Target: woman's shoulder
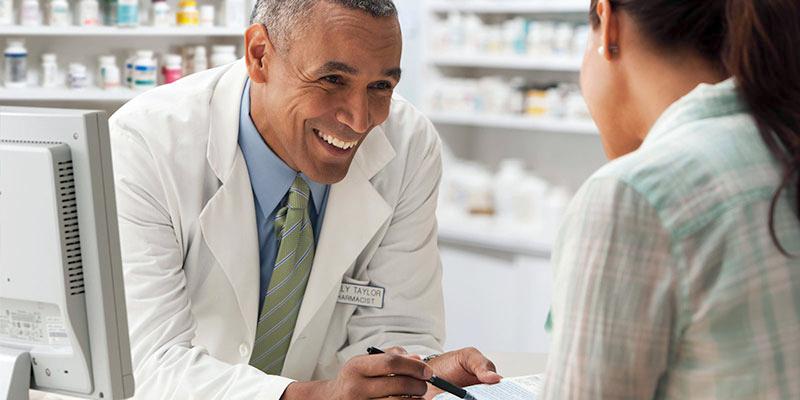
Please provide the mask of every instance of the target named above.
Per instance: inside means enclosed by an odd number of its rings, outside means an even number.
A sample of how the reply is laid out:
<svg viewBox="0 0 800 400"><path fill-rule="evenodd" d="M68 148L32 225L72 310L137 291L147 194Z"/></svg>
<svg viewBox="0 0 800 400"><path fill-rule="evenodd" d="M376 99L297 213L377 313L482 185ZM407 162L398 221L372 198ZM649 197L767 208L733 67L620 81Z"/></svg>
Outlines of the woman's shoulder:
<svg viewBox="0 0 800 400"><path fill-rule="evenodd" d="M613 181L634 192L655 209L668 229L680 229L714 212L756 201L770 201L780 179L780 169L766 148L751 117L746 114L739 113L720 117L699 120L684 124L668 132L660 132L656 138L649 138L638 150L611 162L596 172L586 184Z"/></svg>

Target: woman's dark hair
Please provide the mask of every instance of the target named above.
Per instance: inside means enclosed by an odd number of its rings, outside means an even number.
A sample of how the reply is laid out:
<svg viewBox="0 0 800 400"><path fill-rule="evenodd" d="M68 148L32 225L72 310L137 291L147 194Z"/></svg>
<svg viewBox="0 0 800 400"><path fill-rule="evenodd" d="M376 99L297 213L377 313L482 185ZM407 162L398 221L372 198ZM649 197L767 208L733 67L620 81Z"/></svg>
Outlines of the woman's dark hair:
<svg viewBox="0 0 800 400"><path fill-rule="evenodd" d="M789 255L779 241L775 228L775 210L782 193L794 189L794 204L800 214L800 0L609 0L612 9L620 9L630 16L654 45L669 49L693 49L734 77L740 94L755 120L764 143L783 168L782 181L772 200L769 215L769 227L771 236L778 249L785 255ZM598 0L591 0L590 21L595 28L600 25L600 19L596 12Z"/></svg>

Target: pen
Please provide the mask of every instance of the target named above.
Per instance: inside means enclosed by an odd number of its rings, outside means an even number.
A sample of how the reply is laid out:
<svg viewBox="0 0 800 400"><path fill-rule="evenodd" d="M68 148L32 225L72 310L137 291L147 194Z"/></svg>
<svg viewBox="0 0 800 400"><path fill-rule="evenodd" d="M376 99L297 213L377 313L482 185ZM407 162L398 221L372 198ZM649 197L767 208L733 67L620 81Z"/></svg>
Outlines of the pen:
<svg viewBox="0 0 800 400"><path fill-rule="evenodd" d="M461 399L470 400L478 400L470 394L464 389L457 386L449 382L434 375L428 382L434 386L451 394ZM380 354L384 354L385 352L375 347L369 347L367 351L370 355Z"/></svg>

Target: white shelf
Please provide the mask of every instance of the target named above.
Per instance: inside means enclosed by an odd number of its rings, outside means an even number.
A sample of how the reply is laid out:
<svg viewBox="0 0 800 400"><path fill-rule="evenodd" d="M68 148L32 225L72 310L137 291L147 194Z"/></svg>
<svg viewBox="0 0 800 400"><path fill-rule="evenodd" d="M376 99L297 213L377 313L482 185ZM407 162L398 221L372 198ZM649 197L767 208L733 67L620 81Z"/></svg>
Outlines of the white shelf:
<svg viewBox="0 0 800 400"><path fill-rule="evenodd" d="M562 13L588 13L589 9L588 0L579 1L577 0L442 0L431 2L430 7L432 11L441 13L450 12L494 13L507 14L539 14Z"/></svg>
<svg viewBox="0 0 800 400"><path fill-rule="evenodd" d="M97 88L89 88L76 90L64 88L2 88L0 91L0 101L58 101L81 102L102 102L123 103L130 100L142 92L124 88L108 90L104 90Z"/></svg>
<svg viewBox="0 0 800 400"><path fill-rule="evenodd" d="M537 237L531 230L518 226L500 225L491 218L484 218L470 217L460 221L440 220L438 238L440 243L522 255L549 258L552 251L552 243Z"/></svg>
<svg viewBox="0 0 800 400"><path fill-rule="evenodd" d="M210 27L176 27L164 28L148 27L124 28L104 26L94 27L82 27L78 26L60 27L41 26L37 27L23 26L0 26L0 36L68 36L72 37L85 36L112 37L225 37L243 37L244 28Z"/></svg>
<svg viewBox="0 0 800 400"><path fill-rule="evenodd" d="M507 56L466 54L468 55L449 55L433 56L429 58L431 64L441 67L460 67L501 69L522 70L545 71L579 72L582 60L580 58L568 57L555 57L523 56L513 55Z"/></svg>
<svg viewBox="0 0 800 400"><path fill-rule="evenodd" d="M451 112L432 112L427 114L434 124L454 125L532 131L562 133L593 135L597 135L598 131L595 124L591 121L580 121L540 117L532 117L509 115L491 115L471 114Z"/></svg>

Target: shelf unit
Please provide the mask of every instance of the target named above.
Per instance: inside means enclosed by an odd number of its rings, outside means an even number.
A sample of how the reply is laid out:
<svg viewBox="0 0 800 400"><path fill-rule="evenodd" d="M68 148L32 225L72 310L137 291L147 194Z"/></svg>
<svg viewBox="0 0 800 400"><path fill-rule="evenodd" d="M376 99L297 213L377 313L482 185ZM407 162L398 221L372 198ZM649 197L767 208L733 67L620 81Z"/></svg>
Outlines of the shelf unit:
<svg viewBox="0 0 800 400"><path fill-rule="evenodd" d="M581 63L581 59L565 57L531 57L499 55L488 55L468 54L464 55L452 54L431 56L429 62L433 65L441 67L477 68L534 71L549 71L577 73L580 69Z"/></svg>
<svg viewBox="0 0 800 400"><path fill-rule="evenodd" d="M102 55L115 55L119 69L124 72L124 61L133 51L146 49L154 51L160 68L163 54L169 53L180 54L183 46L206 46L209 65L211 60L211 45L238 45L237 54L241 55L245 27L230 27L224 26L204 27L194 26L153 27L144 22L142 26L134 27L98 26L93 27L75 26L58 27L48 26L0 26L0 45L5 45L6 39L17 38L24 39L28 54L28 69L37 73L41 82L41 55L45 53L56 53L59 68L62 75L66 75L70 63L81 63L87 66L90 83L96 87L74 90L63 87L55 88L44 88L34 85L22 89L0 86L0 103L8 105L62 107L88 107L102 109L111 113L142 92L124 88L108 90L98 89L98 57ZM209 0L209 4L215 5L218 11L222 9L223 0ZM76 1L71 0L71 10L75 9ZM176 1L168 0L175 11ZM242 16L243 23L246 16Z"/></svg>
<svg viewBox="0 0 800 400"><path fill-rule="evenodd" d="M597 135L598 131L595 124L591 121L579 121L549 118L542 118L513 115L487 115L450 112L432 112L427 115L434 124L465 126L502 129L509 129L523 131L531 131L588 135Z"/></svg>
<svg viewBox="0 0 800 400"><path fill-rule="evenodd" d="M146 27L124 28L104 26L96 27L81 27L77 26L63 27L56 27L42 26L38 27L24 26L0 26L0 36L7 36L46 37L53 36L62 37L66 36L73 37L85 37L89 36L106 37L228 37L239 37L243 35L243 28L214 27L203 28L197 27L170 27L166 28Z"/></svg>
<svg viewBox="0 0 800 400"><path fill-rule="evenodd" d="M51 88L22 88L4 89L0 90L0 101L8 101L15 102L19 101L32 102L42 101L43 102L90 102L101 103L106 102L123 103L130 100L142 92L124 88L105 90L95 87L83 89Z"/></svg>
<svg viewBox="0 0 800 400"><path fill-rule="evenodd" d="M602 164L603 156L597 127L592 120L576 120L518 115L494 115L463 111L434 110L423 107L427 115L442 134L444 141L467 155L466 160L492 165L504 157L520 157L533 162L541 160L533 169L540 173L542 163L551 169L542 175L553 178L566 173L570 177L558 183L576 191L578 183ZM490 75L507 77L520 76L531 82L544 85L561 81L577 83L582 60L582 56L540 56L436 51L427 46L422 56L426 79L430 82L444 77L473 78ZM582 0L428 0L425 15L425 26L430 35L446 15L452 13L473 13L488 21L496 22L520 16L536 20L579 21L587 23L588 1ZM526 231L524 227L498 227L488 222L476 225L469 219L458 223L444 222L440 225L439 241L443 244L529 256L549 258L552 240L544 240L545 234ZM590 148L592 153L587 157L578 154ZM575 152L563 155L564 151Z"/></svg>
<svg viewBox="0 0 800 400"><path fill-rule="evenodd" d="M438 0L429 2L429 9L434 12L440 13L455 12L470 12L486 14L543 14L586 13L588 8L587 1L565 0Z"/></svg>

